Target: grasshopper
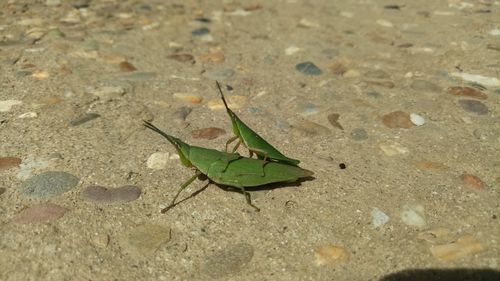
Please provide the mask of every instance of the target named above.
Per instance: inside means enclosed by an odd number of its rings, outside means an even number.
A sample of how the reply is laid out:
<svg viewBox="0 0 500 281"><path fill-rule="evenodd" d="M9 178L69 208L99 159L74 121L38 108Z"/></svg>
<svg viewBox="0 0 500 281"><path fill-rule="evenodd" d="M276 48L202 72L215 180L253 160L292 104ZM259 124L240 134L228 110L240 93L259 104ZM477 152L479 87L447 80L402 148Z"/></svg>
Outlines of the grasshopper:
<svg viewBox="0 0 500 281"><path fill-rule="evenodd" d="M246 190L247 187L254 187L272 183L283 182L294 182L302 178L313 176L313 171L306 170L299 167L277 162L270 162L259 159L248 158L235 153L229 153L196 146L192 146L162 131L149 122L144 121L144 126L158 133L164 137L175 147L183 165L187 167L193 167L196 173L182 185L174 197L170 205L160 211L164 213L176 205L175 201L181 192L199 176L204 175L212 181L222 185L234 187L240 190L245 197L247 203L257 211L260 209L252 204L250 195Z"/></svg>
<svg viewBox="0 0 500 281"><path fill-rule="evenodd" d="M238 142L231 152L234 153L242 143L250 151L250 158L254 153L257 155L258 159L274 161L296 166L301 162L298 160L287 157L270 144L254 131L250 128L229 108L224 96L220 85L218 81L216 81L221 97L227 112L230 117L232 124L232 128L235 135L226 142L226 152L228 151L228 147L230 143L238 139Z"/></svg>

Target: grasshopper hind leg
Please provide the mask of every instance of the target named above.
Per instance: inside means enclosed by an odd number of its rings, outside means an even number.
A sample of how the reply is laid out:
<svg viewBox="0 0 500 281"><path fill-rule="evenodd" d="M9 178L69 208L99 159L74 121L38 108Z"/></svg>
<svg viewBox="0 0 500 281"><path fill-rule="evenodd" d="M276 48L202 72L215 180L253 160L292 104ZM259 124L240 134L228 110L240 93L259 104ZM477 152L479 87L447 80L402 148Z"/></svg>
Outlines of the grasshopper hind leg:
<svg viewBox="0 0 500 281"><path fill-rule="evenodd" d="M181 186L174 197L170 204L166 207L162 209L161 208L161 213L165 213L175 206L177 205L176 201L181 192L188 186L197 178L202 174L198 169L195 174L183 184Z"/></svg>

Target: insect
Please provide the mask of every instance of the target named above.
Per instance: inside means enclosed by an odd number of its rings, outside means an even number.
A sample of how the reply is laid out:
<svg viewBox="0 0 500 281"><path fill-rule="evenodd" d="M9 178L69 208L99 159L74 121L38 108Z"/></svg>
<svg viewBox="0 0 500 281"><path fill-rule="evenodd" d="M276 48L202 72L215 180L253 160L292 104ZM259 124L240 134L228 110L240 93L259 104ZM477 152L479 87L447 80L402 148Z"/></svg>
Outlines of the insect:
<svg viewBox="0 0 500 281"><path fill-rule="evenodd" d="M144 126L158 133L164 137L175 147L183 165L187 167L193 167L196 173L182 185L174 197L170 205L161 210L163 214L176 205L175 202L180 193L200 175L205 175L214 182L222 185L234 187L240 190L246 198L246 202L259 212L259 208L252 204L250 195L246 190L247 187L254 187L272 183L283 182L294 182L302 178L313 176L313 171L306 170L299 167L282 163L265 161L260 159L256 159L244 157L236 153L229 153L196 146L192 146L175 137L169 135L159 129L149 122L144 121Z"/></svg>
<svg viewBox="0 0 500 281"><path fill-rule="evenodd" d="M232 124L232 128L235 135L226 142L226 151L228 151L228 147L230 143L238 139L238 142L231 152L234 153L241 144L247 147L250 153L250 158L255 153L259 159L268 160L285 163L289 165L297 166L301 161L287 157L270 144L254 131L250 128L229 108L224 96L222 90L218 81L216 81L221 97L227 112L230 117Z"/></svg>

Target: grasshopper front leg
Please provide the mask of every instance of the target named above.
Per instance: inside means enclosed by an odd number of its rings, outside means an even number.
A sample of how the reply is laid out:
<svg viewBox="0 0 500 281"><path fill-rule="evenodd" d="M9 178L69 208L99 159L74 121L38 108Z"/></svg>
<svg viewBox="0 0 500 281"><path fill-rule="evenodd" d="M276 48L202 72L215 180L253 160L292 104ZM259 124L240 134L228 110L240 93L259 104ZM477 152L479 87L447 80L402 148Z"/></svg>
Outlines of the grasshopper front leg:
<svg viewBox="0 0 500 281"><path fill-rule="evenodd" d="M161 213L165 213L170 210L170 209L176 205L175 201L183 190L188 186L197 178L202 174L199 170L196 170L195 174L183 184L181 186L176 194L173 199L171 203L166 207L161 210Z"/></svg>

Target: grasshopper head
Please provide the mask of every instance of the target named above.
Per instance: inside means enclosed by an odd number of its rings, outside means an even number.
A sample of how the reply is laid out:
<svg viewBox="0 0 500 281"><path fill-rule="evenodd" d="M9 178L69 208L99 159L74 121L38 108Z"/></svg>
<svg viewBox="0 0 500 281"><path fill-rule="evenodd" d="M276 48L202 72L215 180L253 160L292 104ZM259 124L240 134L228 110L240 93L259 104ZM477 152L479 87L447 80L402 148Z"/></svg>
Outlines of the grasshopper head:
<svg viewBox="0 0 500 281"><path fill-rule="evenodd" d="M229 108L224 96L220 85L218 81L216 81L216 84L220 93L221 97L227 112L230 117L232 124L232 128L235 135L239 136L240 134L238 126L238 122L242 123L241 122L234 112Z"/></svg>
<svg viewBox="0 0 500 281"><path fill-rule="evenodd" d="M149 122L145 121L144 122L144 126L158 133L163 136L173 145L174 145L177 151L181 161L184 166L189 167L193 166L190 160L189 161L190 146L179 139L175 137L169 135L162 131L158 128Z"/></svg>

